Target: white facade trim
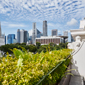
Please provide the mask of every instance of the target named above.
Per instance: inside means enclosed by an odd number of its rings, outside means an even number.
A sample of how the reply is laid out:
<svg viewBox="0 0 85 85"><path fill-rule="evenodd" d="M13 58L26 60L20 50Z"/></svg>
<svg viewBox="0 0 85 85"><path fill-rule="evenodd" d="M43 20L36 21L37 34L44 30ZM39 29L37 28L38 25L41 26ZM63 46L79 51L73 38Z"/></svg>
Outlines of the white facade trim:
<svg viewBox="0 0 85 85"><path fill-rule="evenodd" d="M56 39L60 38L59 39L62 37L42 37L40 38L35 38L38 39L53 39L58 38Z"/></svg>
<svg viewBox="0 0 85 85"><path fill-rule="evenodd" d="M85 31L80 32L82 31L78 32L71 32L72 35L85 35Z"/></svg>

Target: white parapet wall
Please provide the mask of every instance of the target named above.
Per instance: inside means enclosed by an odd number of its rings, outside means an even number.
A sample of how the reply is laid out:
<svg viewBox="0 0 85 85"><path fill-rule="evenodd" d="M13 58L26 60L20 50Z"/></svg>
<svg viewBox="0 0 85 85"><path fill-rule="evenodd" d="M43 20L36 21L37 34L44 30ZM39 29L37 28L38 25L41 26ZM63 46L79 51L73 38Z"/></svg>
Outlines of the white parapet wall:
<svg viewBox="0 0 85 85"><path fill-rule="evenodd" d="M72 60L71 59L72 63L71 68L75 70L72 70L72 74L75 75L80 75L84 77L85 79L85 40L83 39L80 46L75 50L75 49L74 47L75 52L73 53ZM75 41L75 43L76 43L76 42Z"/></svg>

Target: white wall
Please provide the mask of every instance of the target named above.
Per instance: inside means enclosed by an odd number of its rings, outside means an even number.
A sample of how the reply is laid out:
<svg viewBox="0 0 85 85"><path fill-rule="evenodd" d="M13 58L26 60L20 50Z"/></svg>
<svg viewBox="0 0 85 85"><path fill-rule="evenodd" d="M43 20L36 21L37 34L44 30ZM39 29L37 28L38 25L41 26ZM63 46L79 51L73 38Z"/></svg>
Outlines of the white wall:
<svg viewBox="0 0 85 85"><path fill-rule="evenodd" d="M77 70L73 70L72 73L72 74L77 75L79 75L84 76L85 79L85 44L85 40L83 40L83 43L80 47L75 53L75 55L73 55L72 62L72 69L76 69Z"/></svg>
<svg viewBox="0 0 85 85"><path fill-rule="evenodd" d="M80 28L84 28L85 24L85 20L81 20L80 23Z"/></svg>

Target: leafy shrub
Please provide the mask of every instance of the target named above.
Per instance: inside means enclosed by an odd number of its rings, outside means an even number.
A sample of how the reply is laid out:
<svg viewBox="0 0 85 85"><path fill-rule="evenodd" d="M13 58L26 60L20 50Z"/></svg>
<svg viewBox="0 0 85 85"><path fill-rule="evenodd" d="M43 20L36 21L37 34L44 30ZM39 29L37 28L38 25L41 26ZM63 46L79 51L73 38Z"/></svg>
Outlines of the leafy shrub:
<svg viewBox="0 0 85 85"><path fill-rule="evenodd" d="M71 51L69 49L65 49L56 51L57 50L53 51L49 51L51 52L47 51L46 53L41 52L40 54L36 53L37 54L33 54L29 52L29 53L23 48L22 47L23 51L23 52L20 50L15 48L14 47L13 52L15 56L16 57L9 57L9 55L6 57L0 58L0 85L36 85L37 82L41 79L43 75L45 75L51 70L58 64L62 61L69 55ZM46 81L49 85L49 82L51 85L53 81L53 83L58 82L55 80L61 79L62 75L63 75L66 68L66 66L64 63L62 66L57 69L57 71L52 74L51 74L47 77L45 81L42 82L42 85L46 85Z"/></svg>

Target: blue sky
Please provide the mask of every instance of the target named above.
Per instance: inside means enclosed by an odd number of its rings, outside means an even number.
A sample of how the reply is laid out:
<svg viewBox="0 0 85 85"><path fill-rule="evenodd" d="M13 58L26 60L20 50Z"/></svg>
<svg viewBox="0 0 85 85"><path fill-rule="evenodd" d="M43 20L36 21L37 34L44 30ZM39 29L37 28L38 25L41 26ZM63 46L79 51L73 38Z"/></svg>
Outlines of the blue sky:
<svg viewBox="0 0 85 85"><path fill-rule="evenodd" d="M29 31L30 36L32 33L32 23L35 22L36 22L36 26L38 30L39 29L42 33L43 29L42 31L43 20L47 20L48 26L48 33L49 37L51 34L51 30L54 29L58 29L58 33L60 34L64 33L62 32L66 30L69 32L70 29L79 29L80 20L82 20L85 16L85 0L0 0L0 18L2 30L2 33L5 33L5 35L11 34L15 34L17 33L17 29L24 29L28 31Z"/></svg>

